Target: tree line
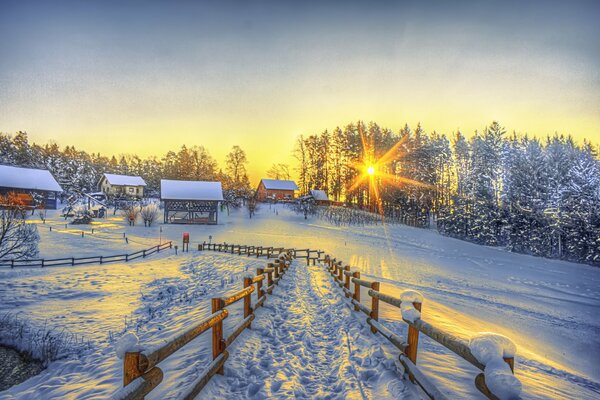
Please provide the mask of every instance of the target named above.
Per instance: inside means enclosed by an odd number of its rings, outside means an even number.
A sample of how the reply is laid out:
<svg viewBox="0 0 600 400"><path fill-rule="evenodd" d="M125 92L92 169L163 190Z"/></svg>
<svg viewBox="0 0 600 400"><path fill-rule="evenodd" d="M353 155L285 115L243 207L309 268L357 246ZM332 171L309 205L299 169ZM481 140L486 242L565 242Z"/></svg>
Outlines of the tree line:
<svg viewBox="0 0 600 400"><path fill-rule="evenodd" d="M238 146L233 146L226 157L224 169L220 168L217 162L203 146L182 147L177 151L169 151L161 158L152 156L144 159L132 154L108 157L97 153L88 153L73 146L67 146L61 149L55 142L42 145L30 143L26 132L18 132L13 135L0 133L0 164L37 168L48 169L62 186L66 194L76 191L93 192L97 190L97 185L103 173L142 176L147 183L146 192L149 196L159 197L160 179L220 181L223 185L226 203L235 205L236 199L250 196L252 192L247 173L248 160L245 151Z"/></svg>
<svg viewBox="0 0 600 400"><path fill-rule="evenodd" d="M298 138L294 150L297 166L298 183L303 193L315 188L326 190L332 199L372 210L377 210L390 220L421 227L434 226L443 234L488 246L502 246L516 252L600 265L600 164L597 147L586 141L579 146L571 137L555 134L542 140L513 132L509 134L499 123L495 122L469 138L459 131L449 136L435 132L426 133L419 123L414 130L407 125L396 132L373 123L366 124L360 121L332 130ZM356 184L366 165L375 164L377 171L372 178Z"/></svg>

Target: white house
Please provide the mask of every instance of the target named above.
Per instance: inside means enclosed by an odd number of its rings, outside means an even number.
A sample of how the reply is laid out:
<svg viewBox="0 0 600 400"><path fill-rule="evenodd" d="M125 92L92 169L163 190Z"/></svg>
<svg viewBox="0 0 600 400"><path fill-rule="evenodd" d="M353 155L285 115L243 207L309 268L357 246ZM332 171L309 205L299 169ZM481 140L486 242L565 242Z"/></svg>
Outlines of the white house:
<svg viewBox="0 0 600 400"><path fill-rule="evenodd" d="M146 186L146 182L139 176L132 176L112 174L105 173L101 178L98 185L101 192L105 193L108 197L123 196L133 198L142 198L144 194L144 189Z"/></svg>

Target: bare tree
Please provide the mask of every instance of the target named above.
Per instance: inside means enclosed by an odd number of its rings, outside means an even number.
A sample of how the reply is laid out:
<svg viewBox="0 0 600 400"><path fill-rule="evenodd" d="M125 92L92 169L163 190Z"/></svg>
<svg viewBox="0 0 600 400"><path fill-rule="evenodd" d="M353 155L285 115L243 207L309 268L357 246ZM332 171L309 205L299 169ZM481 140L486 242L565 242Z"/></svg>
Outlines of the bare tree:
<svg viewBox="0 0 600 400"><path fill-rule="evenodd" d="M246 154L243 149L236 145L232 147L232 149L226 157L226 172L228 173L234 184L239 184L243 179L243 177L247 175L246 166L248 162Z"/></svg>
<svg viewBox="0 0 600 400"><path fill-rule="evenodd" d="M0 259L7 257L14 259L32 258L37 256L39 252L38 249L39 237L36 224L26 224L27 211L24 204L15 194L9 194L5 196L0 196L0 236Z"/></svg>
<svg viewBox="0 0 600 400"><path fill-rule="evenodd" d="M256 199L256 197L250 197L247 201L247 207L249 214L249 218L251 219L257 210L258 208L258 203Z"/></svg>
<svg viewBox="0 0 600 400"><path fill-rule="evenodd" d="M270 178L274 179L278 179L289 180L291 176L289 169L289 165L280 163L278 164L273 164L269 170L267 172L267 176Z"/></svg>
<svg viewBox="0 0 600 400"><path fill-rule="evenodd" d="M140 208L132 204L129 205L129 206L121 210L121 215L127 220L129 225L131 226L135 225L135 222L140 212Z"/></svg>
<svg viewBox="0 0 600 400"><path fill-rule="evenodd" d="M142 207L140 213L141 217L144 222L144 225L150 227L154 221L158 218L159 213L159 209L157 205L155 203L151 203Z"/></svg>

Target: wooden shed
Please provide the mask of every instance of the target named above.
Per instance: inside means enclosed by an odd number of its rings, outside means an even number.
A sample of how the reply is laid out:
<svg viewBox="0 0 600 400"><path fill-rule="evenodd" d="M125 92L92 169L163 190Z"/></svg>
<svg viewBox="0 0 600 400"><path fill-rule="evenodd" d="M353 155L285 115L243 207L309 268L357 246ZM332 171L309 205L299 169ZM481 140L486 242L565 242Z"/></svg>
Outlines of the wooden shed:
<svg viewBox="0 0 600 400"><path fill-rule="evenodd" d="M52 175L48 170L14 167L12 166L0 165L0 194L5 195L12 193L16 194L22 203L28 207L34 207L50 209L57 209L57 194L63 191L61 187Z"/></svg>
<svg viewBox="0 0 600 400"><path fill-rule="evenodd" d="M294 181L290 180L261 179L261 180L257 189L256 196L258 201L277 200L290 200L294 199L294 195L298 188L298 187Z"/></svg>
<svg viewBox="0 0 600 400"><path fill-rule="evenodd" d="M221 182L193 181L161 180L161 199L164 203L164 223L183 224L218 224L218 212L219 202L223 200L223 195Z"/></svg>

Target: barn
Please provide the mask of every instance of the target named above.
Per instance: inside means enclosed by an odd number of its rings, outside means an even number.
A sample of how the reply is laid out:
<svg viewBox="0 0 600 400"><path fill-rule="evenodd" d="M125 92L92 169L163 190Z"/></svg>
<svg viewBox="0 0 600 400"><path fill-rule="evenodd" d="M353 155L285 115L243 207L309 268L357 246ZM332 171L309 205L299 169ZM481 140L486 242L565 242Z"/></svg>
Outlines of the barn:
<svg viewBox="0 0 600 400"><path fill-rule="evenodd" d="M213 225L218 223L218 212L219 202L223 200L223 195L221 182L194 181L161 180L161 199L164 203L164 223L181 224L209 224Z"/></svg>
<svg viewBox="0 0 600 400"><path fill-rule="evenodd" d="M48 170L24 168L10 166L0 165L0 194L5 195L9 193L15 193L26 206L50 209L57 209L57 194L63 191L61 187ZM41 201L41 207L35 203Z"/></svg>
<svg viewBox="0 0 600 400"><path fill-rule="evenodd" d="M144 190L146 186L144 179L139 176L132 176L104 173L98 184L99 190L110 197L119 197L142 198L144 194Z"/></svg>
<svg viewBox="0 0 600 400"><path fill-rule="evenodd" d="M261 179L261 180L257 189L256 196L258 201L277 200L291 200L294 198L294 194L298 189L298 187L294 181L290 180Z"/></svg>

